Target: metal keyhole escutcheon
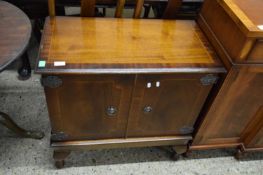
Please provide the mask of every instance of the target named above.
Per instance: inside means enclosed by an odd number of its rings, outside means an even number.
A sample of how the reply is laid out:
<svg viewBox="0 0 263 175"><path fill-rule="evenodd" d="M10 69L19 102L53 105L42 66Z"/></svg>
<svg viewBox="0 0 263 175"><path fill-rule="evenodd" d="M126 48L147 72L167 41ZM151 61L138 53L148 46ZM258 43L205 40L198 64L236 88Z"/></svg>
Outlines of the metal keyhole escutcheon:
<svg viewBox="0 0 263 175"><path fill-rule="evenodd" d="M145 108L144 106L144 111L143 109L144 113L149 113L153 111L151 110L153 110L151 106L146 106Z"/></svg>
<svg viewBox="0 0 263 175"><path fill-rule="evenodd" d="M111 116L115 116L117 113L117 108L113 106L109 106L106 111L107 115Z"/></svg>

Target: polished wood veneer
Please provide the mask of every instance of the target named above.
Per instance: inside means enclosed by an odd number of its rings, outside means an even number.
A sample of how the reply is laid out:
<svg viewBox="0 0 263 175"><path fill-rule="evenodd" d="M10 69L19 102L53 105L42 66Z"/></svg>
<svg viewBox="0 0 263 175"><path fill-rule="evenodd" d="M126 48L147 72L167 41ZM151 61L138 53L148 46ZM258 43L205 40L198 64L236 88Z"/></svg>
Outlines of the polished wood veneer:
<svg viewBox="0 0 263 175"><path fill-rule="evenodd" d="M214 48L223 60L226 57L230 58L233 62L242 64L245 63L263 63L263 56L262 52L263 44L263 29L261 29L262 25L263 14L258 10L263 8L263 4L262 1L252 1L254 0L242 1L226 0L218 1L206 0L203 5L198 22L207 33L212 32L213 36L209 37L217 40L214 45L221 45ZM222 49L217 49L219 47Z"/></svg>
<svg viewBox="0 0 263 175"><path fill-rule="evenodd" d="M73 150L77 150L81 149L86 150L96 150L100 149L119 148L142 147L149 146L147 147L153 146L180 145L185 145L193 138L190 136L177 136L175 137L169 136L165 137L155 137L137 138L117 139L98 140L82 141L75 141L59 142L55 142L50 145L56 149L63 150L68 150L69 148Z"/></svg>
<svg viewBox="0 0 263 175"><path fill-rule="evenodd" d="M231 69L226 78L217 96L208 112L202 125L195 138L194 144L200 145L209 144L237 143L242 143L242 134L245 128L249 122L254 120L254 118L260 109L262 105L262 101L263 75L263 71L262 66L236 66Z"/></svg>
<svg viewBox="0 0 263 175"><path fill-rule="evenodd" d="M25 53L25 49L26 49L30 39L31 31L31 26L30 21L24 13L20 9L9 3L4 1L0 1L0 73L6 69L10 64L18 58L21 57L22 59L22 73L27 73L28 68L28 64L24 65L25 61L28 63L28 59ZM44 137L44 133L36 131L29 131L22 128L15 123L9 115L1 111L0 112L0 125L5 127L12 132L18 136L26 138L41 139ZM21 78L26 78L22 76L26 74L20 74ZM29 64L29 68L31 72L31 69ZM2 79L0 81L2 86ZM1 87L0 91L3 90ZM2 107L4 104L1 104Z"/></svg>
<svg viewBox="0 0 263 175"><path fill-rule="evenodd" d="M47 18L44 28L39 57L37 63L46 62L44 66L36 66L36 72L42 74L42 82L44 86L52 129L51 144L55 149L54 158L60 167L65 159L72 149L89 149L172 145L178 154L185 153L189 144L191 150L235 147L239 149L235 158L240 158L245 151L263 151L263 105L262 100L263 74L263 46L262 13L263 5L262 1L254 0L241 1L235 0L205 0L204 4L197 21L174 20L116 19L57 17ZM142 1L138 1L138 8L134 18L139 17ZM179 0L169 6L179 5ZM65 63L56 67L55 62Z"/></svg>
<svg viewBox="0 0 263 175"><path fill-rule="evenodd" d="M249 0L245 1L231 0L213 1L215 0L206 0L198 18L198 23L201 29L202 29L228 69L227 75L218 93L214 95L212 100L205 112L205 116L199 124L199 128L196 132L194 141L190 149L208 149L215 148L236 147L240 148L235 158L241 158L243 152L252 151L261 151L263 147L262 143L263 139L262 130L263 126L262 123L263 117L262 113L263 99L262 93L263 81L263 46L262 42L263 36L263 31L260 27L262 24L263 15L261 12L263 8L262 1Z"/></svg>
<svg viewBox="0 0 263 175"><path fill-rule="evenodd" d="M221 63L194 21L153 20L117 19L85 18L63 17L57 17L55 18L48 18L45 24L44 33L41 45L39 61L45 60L47 65L43 68L36 67L36 72L43 73L53 72L66 73L82 72L89 73L122 73L126 72L130 73L143 72L183 72L181 71L201 72L207 70L209 73L209 67L213 71L221 72L223 70ZM65 61L66 65L59 67L54 66L54 61Z"/></svg>
<svg viewBox="0 0 263 175"><path fill-rule="evenodd" d="M251 21L252 23L253 24L257 26L258 25L262 25L263 23L262 13L259 12L262 10L263 3L262 1L254 0L241 1L239 0L231 0L233 1L232 4L236 4L237 7L247 16L247 20ZM255 29L258 30L259 30L259 28Z"/></svg>
<svg viewBox="0 0 263 175"><path fill-rule="evenodd" d="M36 71L42 74L42 82L44 86L52 129L51 140L51 145L55 148L54 157L57 167L61 166L71 150L80 149L155 146L172 146L176 156L187 151L189 143L192 139L196 121L204 107L205 102L208 97L216 88L217 81L220 81L226 71L213 49L194 21L118 19L84 18L62 17L53 17L46 20ZM54 63L59 61L66 63L58 66Z"/></svg>
<svg viewBox="0 0 263 175"><path fill-rule="evenodd" d="M59 150L54 151L82 149L130 147L155 146L164 146L162 145L174 146L176 153L180 154L186 152L189 141L192 140L192 135L195 129L194 125L202 109L204 104L214 85L221 74L213 73L192 73L155 74L98 74L94 75L86 74L45 74L42 78L42 83L45 87L45 92L52 129L51 140L51 146ZM214 77L210 81L208 77Z"/></svg>
<svg viewBox="0 0 263 175"><path fill-rule="evenodd" d="M27 47L29 40L31 36L31 26L30 21L27 17L21 10L5 1L1 1L0 4L0 59L0 72L8 65L16 59L20 57L24 52Z"/></svg>

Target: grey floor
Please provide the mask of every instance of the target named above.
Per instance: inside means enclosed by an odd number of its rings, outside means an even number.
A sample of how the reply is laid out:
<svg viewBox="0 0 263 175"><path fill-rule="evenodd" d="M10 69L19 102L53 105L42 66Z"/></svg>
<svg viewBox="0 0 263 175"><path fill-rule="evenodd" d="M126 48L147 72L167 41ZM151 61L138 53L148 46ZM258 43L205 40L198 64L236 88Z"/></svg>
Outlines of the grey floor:
<svg viewBox="0 0 263 175"><path fill-rule="evenodd" d="M245 161L236 161L233 157L235 150L229 149L222 150L196 151L187 159L183 158L176 162L170 160L169 155L165 150L158 148L143 148L104 150L80 152L73 152L67 160L65 168L60 170L55 169L52 158L52 150L49 146L50 131L50 127L44 93L39 81L40 77L34 74L28 81L19 81L17 78L16 68L19 64L18 60L6 70L0 74L0 110L10 114L15 121L23 127L32 130L40 130L46 133L45 139L39 140L17 138L4 128L0 126L0 175L13 174L30 174L34 175L51 174L132 174L165 174L208 175L212 174L215 175L228 174L233 175L246 174L250 175L254 174L263 175L263 153L258 153L250 154ZM37 55L37 42L32 39L29 49L31 62L33 65Z"/></svg>

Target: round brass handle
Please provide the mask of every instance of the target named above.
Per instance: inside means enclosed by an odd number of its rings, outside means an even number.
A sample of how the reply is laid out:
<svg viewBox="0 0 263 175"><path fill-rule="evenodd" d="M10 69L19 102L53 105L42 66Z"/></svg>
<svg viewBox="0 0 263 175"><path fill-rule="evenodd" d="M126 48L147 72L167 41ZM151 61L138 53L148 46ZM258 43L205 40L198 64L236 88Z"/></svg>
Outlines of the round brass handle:
<svg viewBox="0 0 263 175"><path fill-rule="evenodd" d="M106 110L107 115L112 116L116 115L118 110L117 109L117 108L113 106L109 106Z"/></svg>
<svg viewBox="0 0 263 175"><path fill-rule="evenodd" d="M149 113L153 111L151 110L153 110L151 106L146 106L145 108L144 106L144 111L143 109L144 113Z"/></svg>

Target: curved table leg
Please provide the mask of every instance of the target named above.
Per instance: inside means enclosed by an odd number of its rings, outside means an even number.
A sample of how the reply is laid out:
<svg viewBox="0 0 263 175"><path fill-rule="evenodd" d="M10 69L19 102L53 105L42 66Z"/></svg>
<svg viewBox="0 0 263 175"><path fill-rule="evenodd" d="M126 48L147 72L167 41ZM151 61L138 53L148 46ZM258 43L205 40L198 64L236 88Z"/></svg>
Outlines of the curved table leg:
<svg viewBox="0 0 263 175"><path fill-rule="evenodd" d="M22 65L20 69L18 71L20 77L19 78L19 79L24 80L26 80L30 78L31 74L31 68L28 56L26 50L25 52L21 57L22 61Z"/></svg>
<svg viewBox="0 0 263 175"><path fill-rule="evenodd" d="M32 131L28 131L23 129L16 124L10 117L10 116L2 112L0 112L0 124L4 125L6 127L10 130L14 132L16 134L22 137L29 138L38 139L42 139L44 137L44 133L40 132Z"/></svg>

